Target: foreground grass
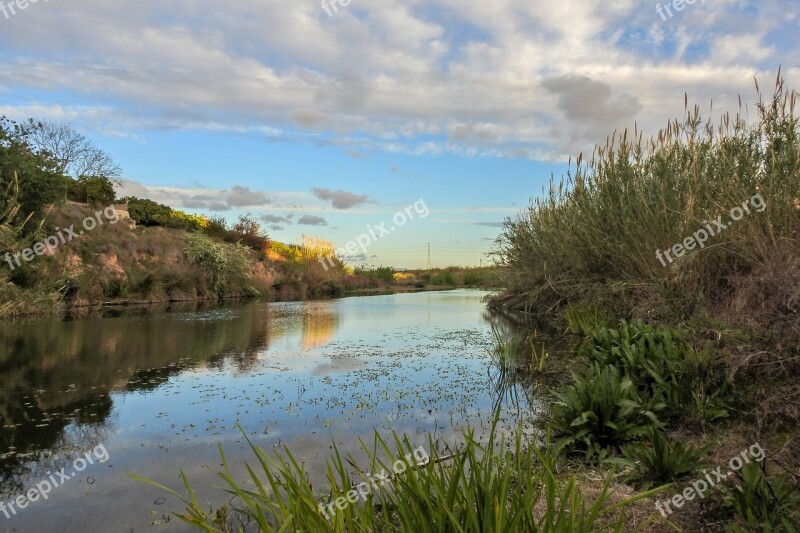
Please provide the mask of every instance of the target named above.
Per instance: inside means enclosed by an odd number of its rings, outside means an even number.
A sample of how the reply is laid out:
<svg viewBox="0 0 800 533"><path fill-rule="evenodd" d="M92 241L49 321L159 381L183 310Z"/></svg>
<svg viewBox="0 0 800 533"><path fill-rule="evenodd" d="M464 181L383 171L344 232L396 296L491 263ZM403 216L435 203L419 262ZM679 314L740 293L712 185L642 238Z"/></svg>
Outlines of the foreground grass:
<svg viewBox="0 0 800 533"><path fill-rule="evenodd" d="M549 452L523 443L521 430L516 433L509 451L505 441L496 431L498 412L486 445L480 444L471 431L465 433L463 446L455 453L442 457L432 452L429 459L393 477L389 485L370 492L362 502L347 496L360 483L369 483L368 472L392 471L393 465L414 453L408 442L395 435L391 445L375 434L375 447L370 448L362 440L362 447L369 457L369 468L351 476L346 465L355 465L351 457L344 458L334 446L334 456L328 461L327 480L331 488L327 495L316 494L306 480L307 473L288 450L272 456L250 443L259 468L248 468L252 490L245 489L233 476L222 451L224 472L220 474L230 494L237 496L242 505L234 514L227 508L209 512L198 501L187 477L182 473L188 497L152 481L135 477L179 497L187 506L185 511L176 513L181 520L207 532L225 532L256 528L263 532L283 531L446 532L625 531L624 508L655 493L645 492L615 502L610 491L613 476L609 475L589 492L580 484L577 477L558 474L556 457ZM329 502L338 502L344 505L325 507ZM435 450L432 438L428 450Z"/></svg>

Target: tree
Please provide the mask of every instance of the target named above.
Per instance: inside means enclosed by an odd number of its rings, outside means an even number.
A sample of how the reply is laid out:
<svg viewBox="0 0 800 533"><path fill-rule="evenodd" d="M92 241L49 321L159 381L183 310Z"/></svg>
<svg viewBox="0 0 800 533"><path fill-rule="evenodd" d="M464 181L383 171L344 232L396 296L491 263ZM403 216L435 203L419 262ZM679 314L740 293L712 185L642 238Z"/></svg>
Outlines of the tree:
<svg viewBox="0 0 800 533"><path fill-rule="evenodd" d="M66 196L68 181L51 159L36 151L30 144L24 129L5 117L0 117L0 180L9 180L17 175L18 187L17 202L20 207L18 215L24 217L33 216L34 221L40 220L42 207L62 202ZM0 191L0 195L5 195L5 191ZM0 197L0 202L7 199Z"/></svg>
<svg viewBox="0 0 800 533"><path fill-rule="evenodd" d="M71 180L68 191L68 198L73 201L87 203L95 205L108 205L113 204L116 196L114 187L111 181L107 178L99 176L83 176L75 180Z"/></svg>
<svg viewBox="0 0 800 533"><path fill-rule="evenodd" d="M168 226L172 213L172 209L167 206L148 199L141 199L133 197L127 197L120 200L124 203L127 203L130 217L139 224L146 226Z"/></svg>
<svg viewBox="0 0 800 533"><path fill-rule="evenodd" d="M267 235L262 232L260 223L255 218L252 214L249 213L240 215L236 223L233 225L232 230L238 240L239 240L245 245L257 251L264 251L267 249L269 242Z"/></svg>
<svg viewBox="0 0 800 533"><path fill-rule="evenodd" d="M32 149L51 160L59 172L77 179L83 176L89 176L106 178L116 185L121 183L119 179L121 170L109 154L96 147L93 141L73 129L71 125L45 121L36 121L30 119L26 124L17 126L19 133L24 135Z"/></svg>

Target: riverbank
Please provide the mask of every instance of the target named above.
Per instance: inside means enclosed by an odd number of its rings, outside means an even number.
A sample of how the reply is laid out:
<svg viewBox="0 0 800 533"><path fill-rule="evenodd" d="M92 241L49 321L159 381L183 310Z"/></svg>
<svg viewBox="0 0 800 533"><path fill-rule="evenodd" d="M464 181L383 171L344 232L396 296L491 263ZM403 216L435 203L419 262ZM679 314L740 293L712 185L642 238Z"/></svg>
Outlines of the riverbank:
<svg viewBox="0 0 800 533"><path fill-rule="evenodd" d="M578 468L619 469L633 490L670 483L643 506L658 510L652 527L662 531L673 526L690 530L787 530L800 520L800 409L800 306L800 137L795 105L797 95L779 81L774 94L757 101L758 121L747 126L741 117L724 117L719 128L703 120L697 108L688 109L684 123L676 121L650 141L625 133L598 151L589 163L579 158L574 177L553 188L518 221L507 224L498 243L498 261L509 266L503 272L507 290L492 298L491 306L549 319L577 337L565 386L552 409L553 435L559 451ZM720 471L721 476L705 483L717 487L698 498L696 489L680 492L707 473ZM738 468L735 458L755 446L765 451L763 459Z"/></svg>
<svg viewBox="0 0 800 533"><path fill-rule="evenodd" d="M130 219L120 217L116 223L98 226L62 246L53 248L25 263L0 266L0 318L48 314L110 306L142 305L171 302L209 301L261 297L278 300L304 299L352 294L368 294L372 291L496 286L496 270L492 268L452 268L427 271L394 272L390 267L353 269L338 263L333 268L323 269L314 254L300 245L289 247L280 243L265 242L266 250L259 252L243 246L203 235L192 230L136 224ZM98 210L87 204L70 202L51 207L38 232L20 242L36 240L36 235L57 234L57 228L75 227ZM127 213L121 205L116 213Z"/></svg>
<svg viewBox="0 0 800 533"><path fill-rule="evenodd" d="M513 389L559 383L538 427L541 442L522 444L523 425L511 447L482 443L484 453L468 432L454 462L439 466L440 455L431 452L431 462L402 476L392 488L362 505L349 502L349 489L362 480L350 473L336 447L328 465L330 493L320 494L303 481L305 473L288 451L276 457L253 447L270 485L262 490L255 472L250 474L260 493L244 493L237 478L223 478L244 504L235 515L229 507L212 516L188 497L182 518L202 528L210 524L226 532L235 516L257 521L262 532L287 528L335 532L355 529L389 531L427 530L432 522L445 529L472 531L582 531L602 528L617 531L793 531L800 519L800 385L800 133L795 112L796 94L779 83L775 94L757 103L758 123L748 127L741 117L724 117L720 128L703 122L696 107L649 141L625 132L598 151L589 163L579 157L575 175L537 201L520 220L507 222L495 252L505 289L490 300L490 307L544 319L567 333L571 348L553 355L544 348L536 328L512 336L497 333L492 357L499 388ZM393 442L378 441L365 449L374 464L387 465L410 450L398 434ZM316 509L319 497L340 509L331 522ZM376 459L379 452L390 455L388 462Z"/></svg>

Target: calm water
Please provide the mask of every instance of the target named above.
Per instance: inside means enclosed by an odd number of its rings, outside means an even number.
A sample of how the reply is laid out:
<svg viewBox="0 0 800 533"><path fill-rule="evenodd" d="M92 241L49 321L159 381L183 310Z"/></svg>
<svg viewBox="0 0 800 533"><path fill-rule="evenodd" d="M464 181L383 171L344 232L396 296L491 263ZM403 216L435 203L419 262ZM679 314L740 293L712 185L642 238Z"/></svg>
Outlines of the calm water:
<svg viewBox="0 0 800 533"><path fill-rule="evenodd" d="M428 445L426 433L433 432L439 445L458 443L462 427L485 428L494 401L506 406L505 425L514 426L517 416L535 414L539 407L523 395L498 394L490 377L487 349L491 344L490 323L503 323L485 311L481 291L457 291L346 298L329 301L231 304L222 306L140 310L72 320L40 319L0 325L0 432L0 501L7 503L48 479L58 483L45 500L40 497L8 518L0 511L0 531L49 532L186 531L176 520L167 521L169 510L183 509L178 500L126 476L134 472L178 489L180 468L188 474L203 501L217 506L228 501L220 489L218 444L222 444L232 464L241 466L254 460L237 427L239 423L256 444L269 451L285 444L310 467L312 482L319 483L332 443L360 458L358 436L369 439L375 430L387 437L392 430L407 434L413 446ZM63 467L68 481L52 474Z"/></svg>

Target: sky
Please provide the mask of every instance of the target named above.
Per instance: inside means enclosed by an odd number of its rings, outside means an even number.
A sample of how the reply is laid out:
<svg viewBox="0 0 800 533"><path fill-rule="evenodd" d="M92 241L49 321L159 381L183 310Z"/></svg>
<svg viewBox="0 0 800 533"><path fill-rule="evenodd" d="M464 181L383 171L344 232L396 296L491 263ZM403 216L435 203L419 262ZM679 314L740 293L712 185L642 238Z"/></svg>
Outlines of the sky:
<svg viewBox="0 0 800 533"><path fill-rule="evenodd" d="M135 2L127 0L0 0L0 114L16 120L41 119L69 123L110 154L123 170L121 194L149 198L188 212L222 216L231 221L248 212L261 219L269 236L283 242L299 242L303 235L325 238L340 248L371 232L370 242L351 257L353 263L418 269L427 265L429 243L433 267L484 265L505 220L518 217L534 197L542 195L552 176L563 177L579 153L589 154L613 132L635 127L647 136L684 114L685 95L710 116L739 111L739 101L756 102L754 78L768 94L780 67L788 86L797 90L800 58L800 4L794 0L698 0L691 2L545 0L337 0L270 0Z"/></svg>

